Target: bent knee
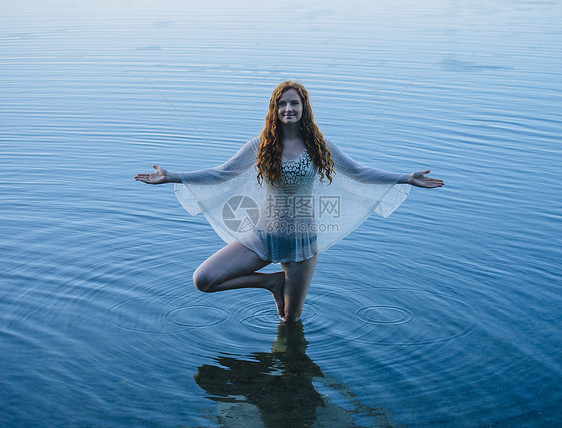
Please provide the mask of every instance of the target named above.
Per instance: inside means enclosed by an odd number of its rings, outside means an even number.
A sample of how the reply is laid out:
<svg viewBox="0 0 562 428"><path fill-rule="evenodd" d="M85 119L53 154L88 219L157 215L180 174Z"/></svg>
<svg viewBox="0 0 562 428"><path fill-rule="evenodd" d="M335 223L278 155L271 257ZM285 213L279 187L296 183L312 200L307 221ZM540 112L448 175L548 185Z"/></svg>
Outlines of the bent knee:
<svg viewBox="0 0 562 428"><path fill-rule="evenodd" d="M200 271L197 269L193 275L193 282L195 286L199 291L206 292L211 292L215 291L214 286L217 285L217 280L212 276L208 273L204 271Z"/></svg>

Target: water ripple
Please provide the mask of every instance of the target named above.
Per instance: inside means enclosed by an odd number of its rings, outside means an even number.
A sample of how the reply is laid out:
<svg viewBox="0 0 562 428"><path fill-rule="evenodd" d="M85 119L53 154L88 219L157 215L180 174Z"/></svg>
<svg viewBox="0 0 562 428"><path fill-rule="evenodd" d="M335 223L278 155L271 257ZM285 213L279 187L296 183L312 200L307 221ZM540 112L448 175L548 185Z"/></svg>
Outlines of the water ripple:
<svg viewBox="0 0 562 428"><path fill-rule="evenodd" d="M405 308L397 306L385 305L370 305L359 308L352 313L357 316L359 321L373 324L384 325L391 324L395 325L410 322L412 319L412 312Z"/></svg>

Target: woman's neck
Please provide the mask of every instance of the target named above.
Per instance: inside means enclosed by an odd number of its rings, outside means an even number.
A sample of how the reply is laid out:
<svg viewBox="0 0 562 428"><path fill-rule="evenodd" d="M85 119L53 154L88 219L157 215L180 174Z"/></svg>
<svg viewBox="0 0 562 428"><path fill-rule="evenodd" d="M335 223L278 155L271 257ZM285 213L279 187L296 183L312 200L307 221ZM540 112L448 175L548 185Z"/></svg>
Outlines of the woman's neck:
<svg viewBox="0 0 562 428"><path fill-rule="evenodd" d="M292 124L290 125L286 125L282 126L281 130L281 134L283 142L287 142L301 140L298 124Z"/></svg>

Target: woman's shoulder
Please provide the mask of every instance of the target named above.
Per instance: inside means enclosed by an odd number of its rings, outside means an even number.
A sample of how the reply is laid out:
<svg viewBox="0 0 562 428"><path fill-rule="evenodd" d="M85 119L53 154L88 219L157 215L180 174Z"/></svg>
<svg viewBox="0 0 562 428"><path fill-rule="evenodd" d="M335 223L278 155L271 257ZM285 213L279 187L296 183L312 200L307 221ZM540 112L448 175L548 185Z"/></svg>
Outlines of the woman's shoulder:
<svg viewBox="0 0 562 428"><path fill-rule="evenodd" d="M258 151L258 148L260 140L260 136L259 135L251 138L246 142L249 144L250 144L255 154L256 153L257 155Z"/></svg>
<svg viewBox="0 0 562 428"><path fill-rule="evenodd" d="M338 149L338 146L334 143L332 139L327 137L324 137L324 140L328 149L331 152Z"/></svg>

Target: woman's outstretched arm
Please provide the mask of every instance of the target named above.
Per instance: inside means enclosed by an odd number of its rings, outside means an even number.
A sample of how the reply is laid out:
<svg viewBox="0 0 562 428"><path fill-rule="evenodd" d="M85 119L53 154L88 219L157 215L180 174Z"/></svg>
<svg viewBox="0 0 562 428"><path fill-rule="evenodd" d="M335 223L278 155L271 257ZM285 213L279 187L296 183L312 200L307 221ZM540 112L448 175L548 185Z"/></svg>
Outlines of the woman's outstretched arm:
<svg viewBox="0 0 562 428"><path fill-rule="evenodd" d="M443 186L444 184L442 180L424 176L431 171L429 170L415 172L406 174L394 173L372 168L355 161L335 144L327 139L327 146L331 153L332 160L334 161L334 169L336 173L341 173L360 182L378 184L391 184L398 183L409 184L418 187L430 188Z"/></svg>
<svg viewBox="0 0 562 428"><path fill-rule="evenodd" d="M245 144L241 148L234 156L220 166L191 172L180 173L170 172L160 166L153 164L152 167L157 171L150 173L145 173L137 174L133 179L149 184L181 183L190 184L216 184L227 180L238 175L248 168L254 165L255 161L255 153L252 147L252 139Z"/></svg>

